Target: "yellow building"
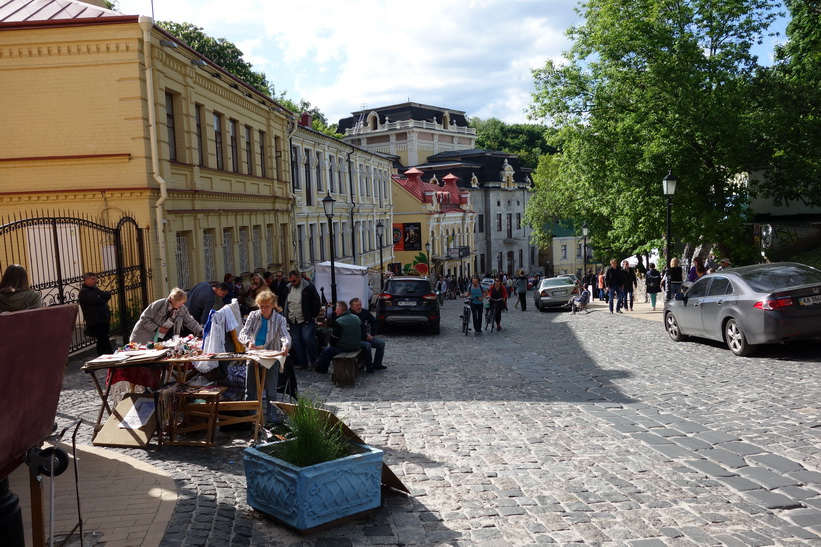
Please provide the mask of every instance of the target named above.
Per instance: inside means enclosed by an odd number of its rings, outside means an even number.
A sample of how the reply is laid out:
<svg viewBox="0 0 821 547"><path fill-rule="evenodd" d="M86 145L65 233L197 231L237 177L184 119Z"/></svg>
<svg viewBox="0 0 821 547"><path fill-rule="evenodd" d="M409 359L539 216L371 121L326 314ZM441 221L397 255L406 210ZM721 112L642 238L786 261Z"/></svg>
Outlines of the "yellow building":
<svg viewBox="0 0 821 547"><path fill-rule="evenodd" d="M474 229L476 214L470 207L470 193L456 185L458 178L452 175L445 176L441 182L437 181L423 182L422 171L412 167L402 175L393 175L393 201L394 205L393 236L394 252L397 262L390 266L395 273L408 273L413 271L435 280L437 275L472 276L470 250L474 245ZM467 252L459 256L459 248Z"/></svg>
<svg viewBox="0 0 821 547"><path fill-rule="evenodd" d="M4 132L0 158L0 218L46 210L82 214L115 222L123 215L131 215L148 233L152 298L174 286L188 288L203 280L222 280L225 272L236 274L270 266L288 268L295 264L291 243L293 197L290 189L288 136L296 127L294 116L268 97L252 89L154 25L152 18L128 15L65 0L51 0L32 16L28 10L15 10L13 4L27 5L26 0L11 0L0 23L0 94ZM76 266L84 271L100 261Z"/></svg>
<svg viewBox="0 0 821 547"><path fill-rule="evenodd" d="M390 226L393 208L390 187L390 175L395 172L392 157L370 152L311 129L311 117L304 113L291 137L291 178L295 198L294 219L294 255L301 270L309 270L316 264L330 259L330 231L322 200L329 194L334 200L333 232L334 238L334 260L377 269L393 260L392 247L387 237L383 237L381 254L376 229L377 225Z"/></svg>

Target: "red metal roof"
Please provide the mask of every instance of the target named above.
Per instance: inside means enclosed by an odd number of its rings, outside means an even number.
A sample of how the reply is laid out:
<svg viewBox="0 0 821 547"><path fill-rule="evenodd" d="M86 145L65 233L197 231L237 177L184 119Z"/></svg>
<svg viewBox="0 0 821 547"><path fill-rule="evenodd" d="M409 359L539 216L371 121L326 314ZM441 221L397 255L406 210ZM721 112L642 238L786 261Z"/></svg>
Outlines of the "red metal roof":
<svg viewBox="0 0 821 547"><path fill-rule="evenodd" d="M123 17L120 13L81 2L70 0L0 0L0 21L9 23L20 22L96 18L107 17Z"/></svg>

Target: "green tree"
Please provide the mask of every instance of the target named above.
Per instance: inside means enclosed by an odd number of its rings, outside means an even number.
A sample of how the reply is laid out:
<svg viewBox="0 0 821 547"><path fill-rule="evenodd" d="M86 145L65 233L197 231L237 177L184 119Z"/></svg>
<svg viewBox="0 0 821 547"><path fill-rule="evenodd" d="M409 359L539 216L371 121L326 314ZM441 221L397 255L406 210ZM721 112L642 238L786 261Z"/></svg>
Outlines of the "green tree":
<svg viewBox="0 0 821 547"><path fill-rule="evenodd" d="M264 73L254 71L251 64L243 60L243 53L236 45L224 38L214 38L204 33L203 29L190 23L177 23L169 21L157 21L157 25L182 41L196 51L260 92L267 95L272 93L272 89Z"/></svg>
<svg viewBox="0 0 821 547"><path fill-rule="evenodd" d="M760 196L771 199L778 204L785 205L792 201L801 201L808 204L821 205L821 24L821 3L817 0L785 0L792 16L786 30L788 41L776 50L777 64L762 71L757 80L756 97L758 109L754 114L754 121L759 124L756 143L768 167L763 181L753 187Z"/></svg>
<svg viewBox="0 0 821 547"><path fill-rule="evenodd" d="M751 149L749 110L756 59L749 50L760 40L776 16L777 2L766 0L678 0L589 0L579 9L585 23L567 32L573 42L565 65L550 61L534 72L536 90L529 115L556 128L560 156L554 180L542 180L541 168L536 173L537 193L549 192L544 199L533 199L531 207L545 207L549 216L583 219L589 224L594 247L625 255L663 247L665 208L660 181L670 168L680 178L673 211L675 240L690 242L716 242L722 250L736 257L753 252L744 224L748 216L745 193L735 178L758 161Z"/></svg>
<svg viewBox="0 0 821 547"><path fill-rule="evenodd" d="M545 154L555 153L555 149L548 144L546 135L547 129L544 125L536 124L508 124L496 118L483 119L474 117L469 120L470 127L476 128L477 134L476 146L483 149L513 153L518 155L523 167L536 168L540 157Z"/></svg>

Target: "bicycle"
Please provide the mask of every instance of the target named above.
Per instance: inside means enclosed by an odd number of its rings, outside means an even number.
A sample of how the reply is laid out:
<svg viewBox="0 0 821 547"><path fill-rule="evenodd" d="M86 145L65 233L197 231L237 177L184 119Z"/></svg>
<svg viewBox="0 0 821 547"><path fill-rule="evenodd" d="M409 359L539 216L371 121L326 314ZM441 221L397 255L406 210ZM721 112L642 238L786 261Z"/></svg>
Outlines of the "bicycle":
<svg viewBox="0 0 821 547"><path fill-rule="evenodd" d="M470 331L470 322L472 318L472 313L471 309L470 300L466 300L464 303L463 313L460 317L462 318L462 330L466 336L467 336Z"/></svg>
<svg viewBox="0 0 821 547"><path fill-rule="evenodd" d="M493 331L495 324L496 311L497 307L503 305L502 299L492 299L488 298L485 309L485 325L484 329L487 330L489 326L492 332Z"/></svg>

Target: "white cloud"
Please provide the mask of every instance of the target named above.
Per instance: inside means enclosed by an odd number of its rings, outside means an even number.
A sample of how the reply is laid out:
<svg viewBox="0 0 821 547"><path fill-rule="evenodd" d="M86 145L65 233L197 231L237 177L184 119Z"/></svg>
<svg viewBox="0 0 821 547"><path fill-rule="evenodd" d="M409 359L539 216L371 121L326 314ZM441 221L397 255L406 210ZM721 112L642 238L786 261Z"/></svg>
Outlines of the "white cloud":
<svg viewBox="0 0 821 547"><path fill-rule="evenodd" d="M530 69L543 65L548 58L557 58L567 46L563 30L576 19L571 3L554 0L419 0L411 4L386 0L316 1L306 4L247 0L218 1L166 0L155 4L155 19L194 23L211 36L223 37L235 43L255 69L264 71L278 91L285 91L293 99L305 98L325 113L331 122L345 117L365 103L375 107L409 100L466 111L467 116L496 117L510 122L525 121L523 112L530 100L532 85ZM118 0L123 13L151 15L150 0Z"/></svg>

